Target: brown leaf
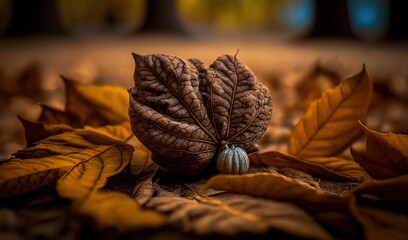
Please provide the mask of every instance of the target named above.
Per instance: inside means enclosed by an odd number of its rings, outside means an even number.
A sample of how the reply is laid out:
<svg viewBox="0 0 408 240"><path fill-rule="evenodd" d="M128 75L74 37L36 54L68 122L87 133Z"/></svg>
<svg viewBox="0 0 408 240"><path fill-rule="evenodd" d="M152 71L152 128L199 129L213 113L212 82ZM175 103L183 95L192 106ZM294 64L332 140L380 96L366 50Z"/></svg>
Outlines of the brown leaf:
<svg viewBox="0 0 408 240"><path fill-rule="evenodd" d="M362 129L367 137L366 144L366 151L364 152L352 149L352 154L355 160L362 165L363 168L374 178L382 179L396 177L408 173L408 136L406 135L390 133L380 133L369 129L361 123Z"/></svg>
<svg viewBox="0 0 408 240"><path fill-rule="evenodd" d="M353 197L350 206L350 210L357 221L363 226L364 230L364 239L398 239L403 240L407 238L408 234L408 216L404 214L397 212L393 212L382 209L364 206L358 203L357 199Z"/></svg>
<svg viewBox="0 0 408 240"><path fill-rule="evenodd" d="M42 112L38 120L40 122L48 125L53 124L67 124L77 128L87 126L99 127L107 125L114 125L121 124L129 119L128 115L129 97L127 91L121 87L105 85L85 85L66 78L62 76L66 90L66 99L65 112L42 104Z"/></svg>
<svg viewBox="0 0 408 240"><path fill-rule="evenodd" d="M75 202L73 206L77 213L88 216L92 216L99 228L105 229L114 227L121 232L123 232L138 229L143 229L157 227L165 223L166 218L159 213L141 208L141 206L129 196L120 192L106 191L98 191L91 194L86 198L79 202Z"/></svg>
<svg viewBox="0 0 408 240"><path fill-rule="evenodd" d="M256 173L236 176L232 175L217 175L209 179L206 186L218 190L223 190L229 192L241 194L245 194L256 197L261 197L276 200L290 202L312 211L321 211L345 209L348 201L347 197L330 193L311 187L309 184L286 177L278 174L270 173Z"/></svg>
<svg viewBox="0 0 408 240"><path fill-rule="evenodd" d="M373 179L366 181L360 185L354 188L351 193L358 197L362 198L365 197L366 201L370 202L375 205L379 205L381 207L391 208L395 208L396 210L408 212L408 208L406 204L408 200L408 175L404 175L395 178L391 178L384 180L377 180Z"/></svg>
<svg viewBox="0 0 408 240"><path fill-rule="evenodd" d="M358 120L364 120L369 106L372 89L372 83L364 67L361 72L354 76L343 81L335 88L326 90L323 94L321 98L311 103L305 114L296 125L290 138L289 149L289 154L306 159L308 158L333 156L340 152L350 144L362 132L358 127Z"/></svg>
<svg viewBox="0 0 408 240"><path fill-rule="evenodd" d="M221 145L228 144L238 146L249 152L257 151L256 143L266 130L269 122L272 109L272 102L267 88L256 81L253 72L236 58L228 55L221 56L207 69L200 61L195 59L187 61L174 56L164 55L150 55L142 56L133 54L136 62L135 75L135 86L130 91L130 115L133 131L140 141L151 150L153 160L163 167L172 171L190 174L204 170L213 159Z"/></svg>
<svg viewBox="0 0 408 240"><path fill-rule="evenodd" d="M254 154L250 156L251 164L268 166L272 166L280 168L291 168L306 172L310 174L314 175L328 179L337 180L359 180L365 177L364 171L355 162L348 160L337 158L317 158L304 160L299 158L274 151L266 151L258 154Z"/></svg>
<svg viewBox="0 0 408 240"><path fill-rule="evenodd" d="M330 235L322 228L305 212L301 209L287 203L283 203L262 199L258 199L247 196L227 193L223 193L210 197L206 197L195 191L191 198L184 198L172 192L168 192L155 183L155 188L157 192L153 198L147 203L147 207L153 208L168 215L169 222L174 225L180 227L186 232L192 232L199 235L206 235L213 234L233 236L239 236L246 233L258 234L265 233L269 230L274 230L274 236L289 236L301 238L326 239L331 239Z"/></svg>
<svg viewBox="0 0 408 240"><path fill-rule="evenodd" d="M24 128L27 148L28 147L33 146L34 143L38 141L42 140L50 136L55 135L72 130L72 128L67 125L62 124L45 126L44 124L27 120L19 116L18 117Z"/></svg>

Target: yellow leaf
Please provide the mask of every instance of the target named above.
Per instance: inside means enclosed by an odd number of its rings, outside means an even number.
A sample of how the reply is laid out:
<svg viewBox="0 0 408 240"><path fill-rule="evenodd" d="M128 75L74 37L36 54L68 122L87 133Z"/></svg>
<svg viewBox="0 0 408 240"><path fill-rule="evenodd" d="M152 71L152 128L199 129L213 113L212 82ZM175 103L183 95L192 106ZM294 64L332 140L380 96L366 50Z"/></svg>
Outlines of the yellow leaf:
<svg viewBox="0 0 408 240"><path fill-rule="evenodd" d="M351 212L357 221L363 226L364 232L364 238L372 240L388 239L403 240L407 239L408 233L408 216L404 214L397 212L386 211L386 210L360 205L354 196L351 201L350 208Z"/></svg>
<svg viewBox="0 0 408 240"><path fill-rule="evenodd" d="M356 163L352 161L344 159L332 157L307 159L306 160L274 151L268 151L266 152L262 152L258 154L254 154L250 156L251 164L257 165L272 166L280 168L291 168L295 169L328 179L339 180L359 180L366 177L364 170Z"/></svg>
<svg viewBox="0 0 408 240"><path fill-rule="evenodd" d="M369 129L361 123L361 126L367 138L366 143L366 152L362 152L352 149L352 154L355 160L362 165L362 166L372 177L381 179L395 177L408 173L408 136L406 135L390 133L380 133Z"/></svg>
<svg viewBox="0 0 408 240"><path fill-rule="evenodd" d="M85 160L78 163L63 176L58 180L56 188L60 196L74 200L82 200L105 185L108 178L122 171L124 167L128 164L132 156L133 148L129 145L124 144L122 145L117 144L115 145L103 145L81 152Z"/></svg>
<svg viewBox="0 0 408 240"><path fill-rule="evenodd" d="M121 170L124 166L118 166L114 164L119 162L124 165L128 163L131 157L133 149L130 145L121 144L107 145L98 145L86 139L75 131L71 131L51 136L45 139L36 142L34 146L21 150L13 155L18 159L12 159L0 165L0 186L1 191L0 195L5 196L14 195L30 191L50 183L55 182L64 174L69 170L75 172L84 165L89 171L93 171L95 166L99 166L105 163L95 163L101 156L104 161L106 157L111 157L109 164L105 168L105 172L113 168L109 176ZM101 185L105 179L93 183ZM104 178L106 174L99 176Z"/></svg>
<svg viewBox="0 0 408 240"><path fill-rule="evenodd" d="M88 139L97 144L106 145L118 143L123 143L127 141L133 134L130 128L129 122L125 122L118 125L108 125L101 127L96 127L86 126L82 129L78 129L77 132L81 135Z"/></svg>
<svg viewBox="0 0 408 240"><path fill-rule="evenodd" d="M45 157L41 158L29 159L21 160L23 159L15 159L4 162L0 164L0 197L12 196L22 194L57 181L60 177L77 163L80 161L80 154L76 153L71 154Z"/></svg>
<svg viewBox="0 0 408 240"><path fill-rule="evenodd" d="M347 196L341 196L323 191L312 187L309 184L286 177L278 174L268 173L256 173L258 174L234 175L217 175L213 177L207 182L206 186L217 190L221 190L234 193L245 194L257 197L261 197L276 200L287 201L296 204L313 211L322 211L328 209L332 210L345 209L348 201Z"/></svg>
<svg viewBox="0 0 408 240"><path fill-rule="evenodd" d="M128 142L133 146L134 146L135 150L134 154L130 163L130 170L133 175L140 175L145 172L150 173L155 172L158 167L158 165L154 163L151 157L151 152L135 137Z"/></svg>
<svg viewBox="0 0 408 240"><path fill-rule="evenodd" d="M109 228L113 227L117 229L121 232L137 229L157 227L165 223L166 218L157 212L141 208L141 206L133 199L127 195L119 192L107 191L103 191L101 190L89 195L84 201L75 202L73 206L79 214L93 217L100 229L101 228Z"/></svg>
<svg viewBox="0 0 408 240"><path fill-rule="evenodd" d="M69 115L78 117L80 122L84 125L96 126L111 125L119 124L123 122L129 121L128 111L129 107L129 96L127 90L121 87L104 85L87 85L78 83L63 77L66 89L66 111Z"/></svg>
<svg viewBox="0 0 408 240"><path fill-rule="evenodd" d="M361 72L354 76L343 81L335 88L326 90L322 95L322 97L311 103L304 116L299 120L294 129L290 138L289 149L289 153L295 156L304 158L332 156L340 152L350 144L361 132L358 126L358 120L365 119L370 101L372 90L372 83L364 67Z"/></svg>

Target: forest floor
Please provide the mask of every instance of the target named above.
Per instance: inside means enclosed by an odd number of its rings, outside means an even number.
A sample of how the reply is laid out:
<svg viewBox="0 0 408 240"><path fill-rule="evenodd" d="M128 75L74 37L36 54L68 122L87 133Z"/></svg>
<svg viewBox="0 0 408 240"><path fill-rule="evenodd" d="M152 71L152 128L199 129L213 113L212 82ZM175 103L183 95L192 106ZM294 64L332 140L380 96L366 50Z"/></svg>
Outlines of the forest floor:
<svg viewBox="0 0 408 240"><path fill-rule="evenodd" d="M115 36L101 35L95 36L48 38L0 39L0 86L8 91L12 98L7 97L6 107L2 108L0 118L1 126L0 133L1 151L0 155L3 160L24 145L22 128L14 116L19 115L33 120L38 116L40 109L36 106L38 102L61 108L63 108L62 82L58 76L62 75L80 82L87 83L99 82L120 85L129 89L133 84L134 61L130 53L146 54L159 53L175 55L184 58L199 58L209 66L219 56L225 54L234 55L239 50L238 57L253 70L259 80L268 84L272 93L275 108L273 121L281 121L283 106L292 106L297 99L288 89L294 88L298 82L313 70L318 63L325 71L337 73L342 79L358 72L365 65L370 76L377 82L386 82L395 89L403 90L408 88L408 43L369 43L352 40L288 40L281 37L266 36L181 37L169 35ZM16 78L31 64L38 66L41 77L41 87L48 97L44 99L32 99L33 92L13 95L13 86L17 82ZM280 89L281 93L275 93L276 82L284 87ZM387 126L384 130L399 130ZM16 99L14 95L20 95Z"/></svg>
<svg viewBox="0 0 408 240"><path fill-rule="evenodd" d="M131 53L146 54L158 53L176 55L184 59L197 58L209 65L219 56L225 54L235 55L253 70L258 79L268 86L273 100L272 122L264 138L260 140L261 149L272 146L274 150L283 153L287 151L289 137L294 126L312 100L318 98L324 90L336 86L341 80L360 72L364 64L373 82L373 93L366 124L371 129L382 132L408 133L406 121L408 115L408 43L368 43L349 40L288 40L272 36L242 36L190 38L162 35L153 35L126 37L100 35L60 38L0 39L0 162L9 158L11 154L25 147L24 131L16 116L35 121L41 111L40 103L63 109L65 100L64 85L60 78L61 75L82 83L96 83L113 84L128 88L133 87L133 75L135 64ZM68 209L68 202L57 195L53 184L17 197L0 199L0 238L14 239L27 238L67 239L90 238L110 238L113 232L84 232L80 224ZM226 195L214 195L215 201L208 201L194 190L196 186L175 183L164 177L153 177L155 173L148 178L156 184L151 188L160 194L177 194L177 200L182 202L181 206L191 207L186 202L203 207L205 214L210 209L216 209L210 217L208 226L214 227L212 216L217 216L220 206L229 214L238 215L227 206L237 204L229 200L243 199L243 207L268 215L271 203L264 200ZM353 182L330 182L300 174L296 170L281 174L305 182L309 193L311 187L338 194L348 191L359 183ZM132 178L123 173L111 178L105 188L129 194L144 180ZM140 233L155 239L190 239L195 236L170 228L164 228L159 231L153 230ZM181 216L192 221L183 222L185 229L200 221L199 207L192 207ZM342 225L338 227L347 234L339 235L334 231L330 233L337 239L361 238L362 229L342 229ZM253 168L254 173L274 175L272 168ZM340 218L345 227L357 228L356 224ZM294 220L307 228L302 219L295 216ZM252 239L252 235L241 235L239 239ZM265 208L251 208L253 202L256 207L263 204ZM164 204L173 204L172 200L165 199ZM348 147L344 152L351 158L350 151ZM390 215L389 221L394 223L394 215ZM376 230L378 225L374 225L368 230ZM155 196L151 205L161 197ZM295 226L291 231L297 234L298 230ZM234 220L229 226L235 229ZM402 209L406 210L406 205L403 201ZM130 234L131 238L142 236ZM127 102L127 93L122 90ZM315 228L320 229L312 220ZM200 230L198 223L195 229ZM217 236L222 240L224 235ZM226 202L227 208L221 203ZM199 181L197 186L203 186ZM327 239L323 233L322 239ZM284 216L291 216L290 212Z"/></svg>

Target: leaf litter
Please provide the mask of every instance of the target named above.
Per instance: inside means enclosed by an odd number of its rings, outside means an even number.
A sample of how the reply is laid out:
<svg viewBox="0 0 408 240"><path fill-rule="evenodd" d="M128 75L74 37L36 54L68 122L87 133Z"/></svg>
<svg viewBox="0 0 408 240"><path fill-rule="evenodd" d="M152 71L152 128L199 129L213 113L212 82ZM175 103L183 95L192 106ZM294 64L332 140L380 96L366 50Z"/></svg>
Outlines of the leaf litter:
<svg viewBox="0 0 408 240"><path fill-rule="evenodd" d="M307 239L357 238L372 239L385 236L403 240L406 235L408 210L406 203L408 188L407 183L405 135L389 133L382 134L360 125L358 121L365 121L372 87L365 68L359 74L340 82L339 86L327 89L320 95L316 92L312 96L321 96L320 100L313 102L290 135L289 153L272 150L273 146L251 155L251 167L248 174L237 176L216 175L212 172L198 177L180 177L163 170L152 161L152 153L147 149L132 135L128 115L128 96L126 90L117 87L80 84L65 78L67 102L65 110L58 110L42 104L42 113L36 123L20 118L26 132L27 148L15 153L13 158L0 164L0 191L4 205L1 210L13 217L13 207L8 211L9 201L30 194L41 193L41 197L49 196L49 190L43 193L43 189L53 189L59 194L52 201L68 199L70 203L67 209L75 215L59 215L66 219L77 219L81 223L87 222L83 217L91 221L95 233L112 229L123 236L136 231L145 236L159 236L158 231L185 238L211 236L238 237L245 238L273 236ZM342 150L349 147L360 133L367 136L366 150L351 149L352 155L340 155ZM195 67L204 71L200 62L191 60ZM80 226L70 228L74 235L78 233ZM386 169L380 172L375 166L379 164ZM338 78L335 74L322 72L329 77ZM320 74L318 69L306 79ZM106 102L106 98L113 98L111 103ZM149 232L143 229L158 229ZM339 123L333 127L332 121Z"/></svg>

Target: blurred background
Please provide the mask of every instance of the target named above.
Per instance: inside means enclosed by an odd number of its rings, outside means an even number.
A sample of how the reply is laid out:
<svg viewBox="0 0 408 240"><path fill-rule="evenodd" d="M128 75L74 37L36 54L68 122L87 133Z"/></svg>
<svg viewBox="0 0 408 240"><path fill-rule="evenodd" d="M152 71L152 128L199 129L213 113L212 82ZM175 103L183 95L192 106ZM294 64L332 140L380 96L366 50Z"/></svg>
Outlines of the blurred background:
<svg viewBox="0 0 408 240"><path fill-rule="evenodd" d="M375 130L408 133L408 13L408 1L400 0L176 0L0 0L0 159L8 159L13 152L24 147L24 132L15 116L19 115L34 121L41 111L38 103L47 104L60 109L64 109L64 91L59 76L63 75L83 83L104 83L120 85L127 88L133 85L134 63L130 52L142 54L160 53L177 55L183 58L199 58L209 65L221 54L234 55L239 48L238 57L252 69L260 80L268 86L274 100L274 112L270 129L263 141L264 145L274 144L278 150L284 151L291 129L312 99L319 97L322 91L338 84L340 80L357 73L364 64L375 83L374 92L368 125Z"/></svg>

